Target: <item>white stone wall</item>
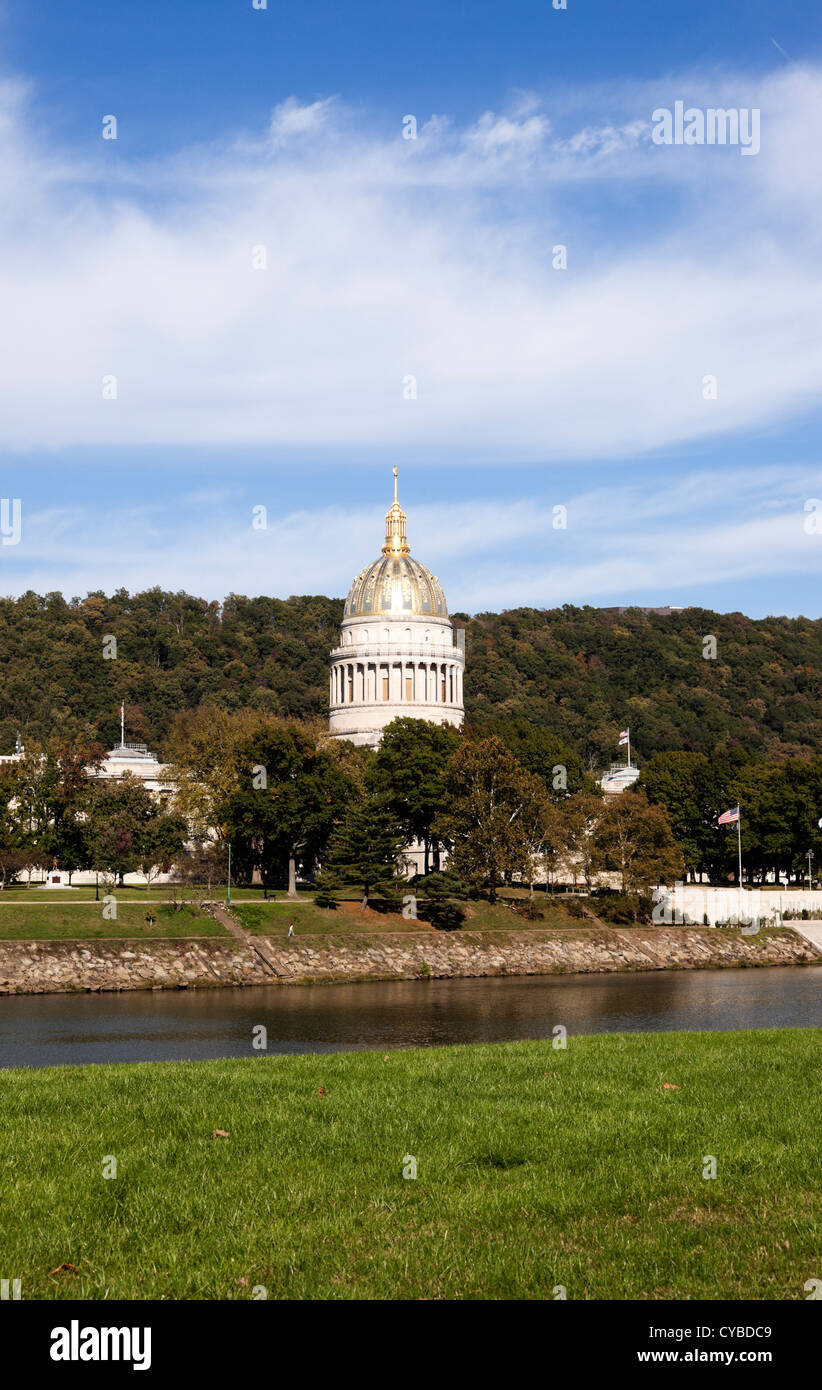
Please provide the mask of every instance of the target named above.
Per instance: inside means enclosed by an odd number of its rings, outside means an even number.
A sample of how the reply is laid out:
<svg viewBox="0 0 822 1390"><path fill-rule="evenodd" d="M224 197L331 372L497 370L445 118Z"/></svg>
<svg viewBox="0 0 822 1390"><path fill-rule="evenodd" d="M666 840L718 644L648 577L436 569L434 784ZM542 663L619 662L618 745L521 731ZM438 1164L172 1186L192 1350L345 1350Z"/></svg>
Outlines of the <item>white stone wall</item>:
<svg viewBox="0 0 822 1390"><path fill-rule="evenodd" d="M710 925L734 920L751 921L765 921L772 918L778 923L782 913L808 911L822 919L822 893L797 889L771 888L752 889L731 887L711 887L706 885L677 883L673 889L657 889L658 904L655 913L663 923L682 924L686 919L701 924L706 916Z"/></svg>

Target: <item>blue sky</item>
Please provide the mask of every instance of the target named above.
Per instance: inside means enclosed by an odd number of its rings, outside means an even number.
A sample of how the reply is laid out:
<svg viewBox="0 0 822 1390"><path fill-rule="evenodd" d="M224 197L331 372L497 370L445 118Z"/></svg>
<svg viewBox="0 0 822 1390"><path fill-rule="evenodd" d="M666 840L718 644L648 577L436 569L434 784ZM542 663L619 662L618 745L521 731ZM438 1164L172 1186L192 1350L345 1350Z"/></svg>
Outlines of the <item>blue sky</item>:
<svg viewBox="0 0 822 1390"><path fill-rule="evenodd" d="M0 2L0 494L22 500L20 543L0 546L0 592L168 587L204 594L342 592L378 548L396 462L413 552L439 575L453 610L570 603L667 603L821 616L822 534L807 529L808 510L822 494L819 390L822 373L821 11L815 3L693 5L569 0L565 12L538 3L270 3L257 12L249 0L11 5ZM684 105L761 111L761 148L655 145L652 112ZM102 118L117 116L117 141L101 139ZM268 509L265 531L250 525L257 506ZM416 140L402 139L407 115L417 120ZM117 399L103 399L103 380L115 377ZM554 528L554 507L566 508L567 528ZM558 245L566 247L567 269L554 268Z"/></svg>

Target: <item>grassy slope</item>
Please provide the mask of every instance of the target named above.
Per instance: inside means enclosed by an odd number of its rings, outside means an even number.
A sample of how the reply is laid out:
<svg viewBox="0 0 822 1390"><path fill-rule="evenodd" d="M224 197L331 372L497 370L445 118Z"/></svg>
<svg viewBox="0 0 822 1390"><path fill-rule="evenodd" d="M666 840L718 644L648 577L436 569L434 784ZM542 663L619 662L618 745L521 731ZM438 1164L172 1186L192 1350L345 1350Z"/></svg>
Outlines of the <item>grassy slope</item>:
<svg viewBox="0 0 822 1390"><path fill-rule="evenodd" d="M30 903L5 907L0 914L0 940L78 940L124 938L167 938L229 935L221 925L192 905L186 905L179 913L166 904L143 904L121 903L118 897L116 921L103 919L103 903L75 904L52 903L45 905ZM151 924L146 923L146 914L149 910L156 920Z"/></svg>
<svg viewBox="0 0 822 1390"><path fill-rule="evenodd" d="M570 1297L801 1299L805 1280L818 1276L822 1199L818 1181L819 1031L765 1030L745 1033L571 1037L567 1052L536 1042L411 1051L0 1072L0 1238L4 1276L23 1278L23 1297L249 1298L254 1285L264 1284L270 1298L547 1297L561 1283ZM102 1180L102 1159L113 1153L120 1163L117 1180ZM702 1178L704 1154L718 1158L717 1180ZM418 1160L417 1180L402 1179L404 1155ZM78 1274L49 1275L63 1261L78 1266ZM229 1140L211 1140L214 1127L230 1131Z"/></svg>
<svg viewBox="0 0 822 1390"><path fill-rule="evenodd" d="M301 903L293 906L281 900L274 903L232 903L232 908L244 927L256 935L278 935L287 933L289 925L293 923L295 935L328 933L339 936L350 933L363 934L386 932L428 932L434 930L430 924L420 919L406 919L399 913L362 912L359 902L341 902L335 910L317 908L313 903ZM560 905L546 909L544 920L531 921L518 915L502 904L491 905L485 902L463 904L466 910L465 930L481 930L526 931L533 928L564 927L578 928L586 923L571 917Z"/></svg>

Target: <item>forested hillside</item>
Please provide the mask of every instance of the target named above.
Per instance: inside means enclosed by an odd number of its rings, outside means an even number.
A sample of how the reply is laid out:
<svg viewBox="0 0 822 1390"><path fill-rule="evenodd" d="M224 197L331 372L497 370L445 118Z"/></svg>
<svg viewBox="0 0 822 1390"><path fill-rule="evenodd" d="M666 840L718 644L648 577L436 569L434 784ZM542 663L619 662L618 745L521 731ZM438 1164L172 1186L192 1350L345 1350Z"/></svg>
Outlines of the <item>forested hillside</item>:
<svg viewBox="0 0 822 1390"><path fill-rule="evenodd" d="M466 629L466 713L475 725L504 717L523 717L550 728L591 766L607 762L615 752L614 731L628 723L639 760L677 747L705 753L724 743L777 759L804 752L822 753L822 620L775 618L759 620L692 609L671 616L568 607L548 611L525 609L453 619ZM154 589L130 597L125 591L66 601L59 593L0 600L0 751L12 751L18 730L26 741L85 733L110 746L119 737L119 705L125 699L128 741L145 741L162 758L174 713L209 703L232 709L250 706L300 718L323 716L327 708L327 654L337 639L343 600L314 596L279 599L231 596L222 604ZM105 638L117 639L117 659L104 659ZM716 659L703 657L706 637L716 638Z"/></svg>

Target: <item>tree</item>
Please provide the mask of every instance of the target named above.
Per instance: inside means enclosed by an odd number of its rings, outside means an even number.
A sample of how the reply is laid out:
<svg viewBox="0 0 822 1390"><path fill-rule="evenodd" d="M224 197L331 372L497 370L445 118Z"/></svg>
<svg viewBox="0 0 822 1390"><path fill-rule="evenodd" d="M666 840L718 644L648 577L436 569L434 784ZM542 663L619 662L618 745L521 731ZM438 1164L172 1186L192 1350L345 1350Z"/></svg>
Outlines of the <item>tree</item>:
<svg viewBox="0 0 822 1390"><path fill-rule="evenodd" d="M0 890L4 890L8 882L12 881L29 866L30 857L27 852L4 843L0 843Z"/></svg>
<svg viewBox="0 0 822 1390"><path fill-rule="evenodd" d="M424 845L424 871L429 872L432 851L435 869L440 867L441 841L434 828L443 806L448 765L460 742L460 735L453 727L415 718L397 718L384 731L370 774L370 785L391 809L400 824L407 841L418 841Z"/></svg>
<svg viewBox="0 0 822 1390"><path fill-rule="evenodd" d="M593 828L592 839L595 866L603 871L618 872L622 894L645 892L655 884L672 884L683 872L683 855L674 841L668 817L662 807L650 804L642 793L626 793L610 798Z"/></svg>
<svg viewBox="0 0 822 1390"><path fill-rule="evenodd" d="M27 866L28 854L25 845L25 839L17 812L16 798L18 787L17 768L16 764L0 764L0 890L5 889L7 881L12 880Z"/></svg>
<svg viewBox="0 0 822 1390"><path fill-rule="evenodd" d="M356 788L346 760L329 742L325 729L279 718L264 711L241 711L234 715L210 709L197 716L188 715L177 724L176 761L170 774L177 786L176 806L188 817L195 834L201 839L216 831L220 840L232 843L232 866L241 881L259 870L266 884L272 876L287 874L289 896L295 896L297 868L310 873L324 853L334 826L341 821L348 801Z"/></svg>
<svg viewBox="0 0 822 1390"><path fill-rule="evenodd" d="M557 809L557 816L551 827L551 836L549 843L558 867L563 867L571 874L575 885L578 874L582 876L588 890L593 886L596 871L593 833L604 809L604 800L601 794L581 792L566 799Z"/></svg>
<svg viewBox="0 0 822 1390"><path fill-rule="evenodd" d="M168 814L158 805L138 778L127 772L119 781L100 780L91 787L86 825L86 839L91 868L116 876L122 886L125 873L142 868L148 879L155 857L167 869L182 850L186 834L185 822L176 814Z"/></svg>
<svg viewBox="0 0 822 1390"><path fill-rule="evenodd" d="M549 728L522 718L494 719L482 725L470 726L466 732L468 737L486 738L492 736L498 737L513 754L520 766L541 780L549 796L555 799L562 799L579 791L594 791L595 780L587 774L580 755Z"/></svg>
<svg viewBox="0 0 822 1390"><path fill-rule="evenodd" d="M28 866L50 867L55 863L70 874L87 863L84 824L90 781L103 761L104 751L99 744L81 739L66 743L51 739L46 745L31 744L21 761L5 765L4 801L15 824L14 838L15 847L28 850Z"/></svg>
<svg viewBox="0 0 822 1390"><path fill-rule="evenodd" d="M148 885L162 873L167 873L183 853L188 833L185 821L180 815L157 808L157 812L145 824L139 837L140 869Z"/></svg>
<svg viewBox="0 0 822 1390"><path fill-rule="evenodd" d="M198 840L188 846L178 858L176 868L182 883L192 886L205 886L210 895L213 884L227 882L227 852L219 842L211 840Z"/></svg>
<svg viewBox="0 0 822 1390"><path fill-rule="evenodd" d="M645 793L650 803L661 805L666 811L674 837L684 856L685 869L696 874L704 862L713 835L707 836L718 814L713 807L706 807L701 793L700 778L707 768L708 760L704 754L676 751L656 754L643 767L635 789Z"/></svg>
<svg viewBox="0 0 822 1390"><path fill-rule="evenodd" d="M293 722L272 722L238 747L241 757L240 784L219 813L228 838L244 853L251 866L260 868L265 883L282 863L287 867L289 897L296 897L296 879L298 863L306 873L312 871L326 849L335 824L341 820L353 789L338 760L320 745L315 733Z"/></svg>
<svg viewBox="0 0 822 1390"><path fill-rule="evenodd" d="M446 807L439 822L440 832L451 845L449 868L476 888L488 887L491 902L496 902L498 887L516 875L528 882L532 881L534 858L542 852L549 815L547 794L539 780L522 769L499 738L463 741L452 759L446 781Z"/></svg>
<svg viewBox="0 0 822 1390"><path fill-rule="evenodd" d="M352 802L342 822L333 835L324 874L326 882L362 884L367 899L376 893L394 899L400 881L400 870L404 865L404 837L399 822L387 802L373 792L362 803Z"/></svg>

